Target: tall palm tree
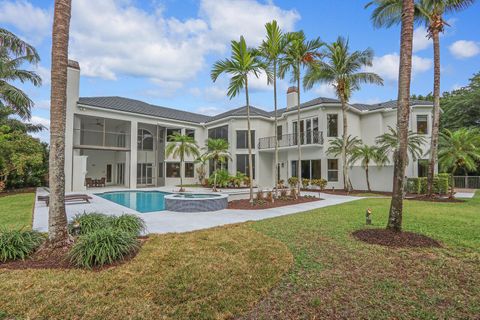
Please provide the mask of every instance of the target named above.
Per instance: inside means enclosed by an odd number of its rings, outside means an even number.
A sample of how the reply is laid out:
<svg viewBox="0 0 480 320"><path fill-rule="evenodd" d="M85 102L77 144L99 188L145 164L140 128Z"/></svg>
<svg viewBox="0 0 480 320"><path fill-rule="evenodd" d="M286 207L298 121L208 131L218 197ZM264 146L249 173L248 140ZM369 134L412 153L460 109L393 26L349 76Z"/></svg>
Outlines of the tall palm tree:
<svg viewBox="0 0 480 320"><path fill-rule="evenodd" d="M185 157L195 156L193 157L200 157L199 148L196 142L193 137L186 135L182 135L176 131L174 134L168 137L170 142L166 146L165 152L167 156L173 156L174 159L180 158L180 192L185 191L183 187L183 177L185 173L184 167Z"/></svg>
<svg viewBox="0 0 480 320"><path fill-rule="evenodd" d="M440 74L441 70L440 65L440 35L448 25L443 18L444 14L453 13L466 8L470 5L474 3L474 0L419 0L415 6L415 19L420 23L426 25L428 33L428 38L432 39L433 43L434 63L433 101L434 107L432 121L432 127L430 155L427 179L427 195L431 196L433 193L433 183L438 147L438 143L440 119ZM381 3L377 7L372 15L372 19L374 24L379 27L385 26L388 27L399 23L401 19L401 0L377 0L369 3L367 6L374 3Z"/></svg>
<svg viewBox="0 0 480 320"><path fill-rule="evenodd" d="M362 144L362 140L357 137L352 137L350 134L345 141L343 138L336 138L331 141L329 146L327 150L327 154L332 156L336 158L340 157L345 153L345 162L349 167L353 165L352 158L353 152L356 148ZM351 183L350 179L346 181L351 187Z"/></svg>
<svg viewBox="0 0 480 320"><path fill-rule="evenodd" d="M274 104L275 134L275 150L274 171L275 195L277 195L278 183L278 135L277 128L278 124L277 111L277 79L278 63L288 43L287 39L280 29L275 19L271 22L266 23L265 27L267 35L266 38L258 48L259 53L266 61L273 74Z"/></svg>
<svg viewBox="0 0 480 320"><path fill-rule="evenodd" d="M457 169L462 168L466 170L472 171L477 169L478 163L480 160L480 130L475 130L463 128L453 132L447 129L440 134L438 156L440 165L447 170L450 169L452 180L451 197L453 197L454 192L453 177Z"/></svg>
<svg viewBox="0 0 480 320"><path fill-rule="evenodd" d="M70 241L67 230L67 219L64 202L65 190L65 174L64 170L65 156L65 133L67 80L68 52L69 32L71 12L71 0L55 0L52 39L51 96L50 123L50 147L49 170L50 201L49 210L49 242L52 247L58 247L65 246Z"/></svg>
<svg viewBox="0 0 480 320"><path fill-rule="evenodd" d="M372 5L377 6L371 16L375 26L375 15L386 7L388 8L389 4L394 3L397 9L399 6L401 14L397 19L401 24L400 54L397 107L397 128L399 140L399 144L394 159L394 171L392 197L387 226L387 229L400 232L402 227L403 203L403 195L404 179L408 153L408 126L410 111L410 102L409 104L412 67L413 35L415 12L415 5L414 0L401 0L401 4L398 0L374 0L366 6Z"/></svg>
<svg viewBox="0 0 480 320"><path fill-rule="evenodd" d="M386 153L380 148L376 146L371 146L364 144L354 147L352 152L351 159L352 164L357 161L361 161L361 164L365 171L367 186L368 191L371 191L370 183L369 178L369 165L373 162L378 166L382 166L389 161Z"/></svg>
<svg viewBox="0 0 480 320"><path fill-rule="evenodd" d="M42 82L38 74L33 71L24 70L23 66L28 63L36 64L40 61L38 54L33 47L21 40L11 33L4 29L0 29L0 108L6 107L14 112L24 120L30 119L31 115L31 108L35 105L25 92L14 85L16 81L23 83L28 82L36 86L40 86Z"/></svg>
<svg viewBox="0 0 480 320"><path fill-rule="evenodd" d="M242 89L245 89L245 94L247 114L247 134L250 189L250 203L253 203L253 185L252 181L253 175L252 147L251 142L250 104L249 102L248 81L248 76L253 75L258 78L261 72L265 72L267 74L267 78L271 78L271 75L265 63L262 62L254 51L248 48L245 40L243 36L241 36L239 41L231 40L231 46L232 54L230 59L226 59L216 62L213 67L211 73L211 79L215 82L221 74L226 73L230 74L231 76L227 94L230 99L238 95Z"/></svg>
<svg viewBox="0 0 480 320"><path fill-rule="evenodd" d="M326 44L326 48L323 53L323 57L328 61L319 61L311 65L306 74L304 80L304 87L310 88L317 83L323 83L332 84L335 89L336 94L341 103L342 108L343 130L342 138L344 142L343 146L347 146L346 142L348 135L347 110L349 101L353 92L360 89L360 84L371 84L383 85L383 79L375 73L361 71L361 69L367 66L372 66L372 62L374 54L370 48L363 51L359 51L349 52L349 41L342 37L338 37L337 41L331 44ZM343 165L343 175L344 187L346 191L350 191L352 187L349 182L348 175L348 165L346 159L346 150L344 149L341 154Z"/></svg>
<svg viewBox="0 0 480 320"><path fill-rule="evenodd" d="M319 50L323 45L323 42L318 38L308 41L303 31L291 32L286 34L288 43L284 50L284 55L280 61L279 72L280 77L283 79L287 72L291 72L291 82L295 83L298 91L297 98L297 129L296 136L298 157L297 168L297 176L299 182L297 186L299 195L300 194L301 184L301 154L300 121L300 104L301 98L300 91L300 85L302 68L309 66L321 57Z"/></svg>
<svg viewBox="0 0 480 320"><path fill-rule="evenodd" d="M217 190L216 181L217 167L219 163L222 163L230 159L231 161L231 156L229 150L228 152L229 147L229 143L224 139L208 139L206 142L205 152L203 155L204 158L213 161L214 175L214 180L213 191L216 192ZM209 173L212 174L212 172Z"/></svg>
<svg viewBox="0 0 480 320"><path fill-rule="evenodd" d="M13 110L7 107L0 107L0 126L5 125L11 128L12 131L19 131L25 133L37 133L47 129L46 127L40 124L36 124L28 123L21 121L15 118L12 118L9 116L17 114Z"/></svg>
<svg viewBox="0 0 480 320"><path fill-rule="evenodd" d="M400 139L397 131L393 128L389 126L387 132L377 137L375 141L381 151L386 154L393 154L394 162L396 157L397 152L400 146ZM418 159L423 155L423 151L422 147L427 141L425 137L411 131L408 131L407 146L408 152L410 156L414 161ZM405 160L407 165L409 161L408 156Z"/></svg>

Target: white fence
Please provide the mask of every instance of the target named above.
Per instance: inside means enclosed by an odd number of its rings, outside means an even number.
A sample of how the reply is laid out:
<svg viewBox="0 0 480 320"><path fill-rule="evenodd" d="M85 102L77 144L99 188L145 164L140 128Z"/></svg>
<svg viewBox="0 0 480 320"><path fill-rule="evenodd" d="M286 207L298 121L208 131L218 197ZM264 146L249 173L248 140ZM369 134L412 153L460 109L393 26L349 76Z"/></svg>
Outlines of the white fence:
<svg viewBox="0 0 480 320"><path fill-rule="evenodd" d="M475 189L480 189L480 176L454 176L454 185L456 188Z"/></svg>

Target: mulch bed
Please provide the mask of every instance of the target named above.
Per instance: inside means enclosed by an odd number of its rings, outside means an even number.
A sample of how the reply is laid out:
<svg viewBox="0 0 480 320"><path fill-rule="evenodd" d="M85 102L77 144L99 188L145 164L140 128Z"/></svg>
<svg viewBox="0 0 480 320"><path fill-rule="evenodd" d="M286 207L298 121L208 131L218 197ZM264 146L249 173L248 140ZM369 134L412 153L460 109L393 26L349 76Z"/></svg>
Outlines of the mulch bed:
<svg viewBox="0 0 480 320"><path fill-rule="evenodd" d="M29 258L25 260L17 260L4 263L0 263L0 269L22 270L29 269L82 269L71 264L68 257L68 253L72 245L71 246L53 250L42 247L38 250ZM131 260L137 255L138 251L136 251L123 259L112 264L93 268L92 271L100 271L112 268L123 264ZM149 237L139 237L140 245L141 247Z"/></svg>
<svg viewBox="0 0 480 320"><path fill-rule="evenodd" d="M362 230L353 231L352 235L358 240L363 241L370 244L375 244L390 247L394 247L398 248L405 247L441 247L440 242L424 235L419 234L411 232L396 232L385 229L362 229Z"/></svg>
<svg viewBox="0 0 480 320"><path fill-rule="evenodd" d="M250 204L249 199L235 200L228 202L228 209L256 210L264 209L273 208L291 205L310 202L322 200L322 199L311 197L300 197L297 199L290 198L276 199L273 203L265 200L260 200L262 201L255 200L253 206Z"/></svg>
<svg viewBox="0 0 480 320"><path fill-rule="evenodd" d="M0 193L0 197L2 197L19 194L36 192L36 188L21 188L23 189L19 189L5 190L1 192Z"/></svg>
<svg viewBox="0 0 480 320"><path fill-rule="evenodd" d="M433 197L429 197L425 195L419 195L421 196L415 195L417 196L410 196L405 199L410 200L422 201L433 202L452 203L461 203L466 201L464 200L455 198L445 197L439 197L437 196Z"/></svg>

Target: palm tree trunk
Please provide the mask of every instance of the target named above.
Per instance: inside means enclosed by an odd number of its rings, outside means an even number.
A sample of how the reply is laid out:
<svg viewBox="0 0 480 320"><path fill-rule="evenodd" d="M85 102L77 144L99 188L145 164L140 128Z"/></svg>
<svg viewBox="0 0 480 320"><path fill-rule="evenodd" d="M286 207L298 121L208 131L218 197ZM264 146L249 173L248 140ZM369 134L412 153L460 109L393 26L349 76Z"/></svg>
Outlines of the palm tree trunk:
<svg viewBox="0 0 480 320"><path fill-rule="evenodd" d="M440 50L439 33L438 29L434 29L432 34L434 55L434 90L433 88L434 106L432 124L431 140L430 157L428 169L427 186L427 195L432 197L433 191L433 184L435 169L438 147L439 130L440 114Z"/></svg>
<svg viewBox="0 0 480 320"><path fill-rule="evenodd" d="M347 106L342 92L341 96L342 114L343 122L343 126L342 141L343 139L342 148L342 162L344 186L344 190L348 192L351 191L351 185L349 180L348 171L348 167L346 150L348 137L348 133L347 112Z"/></svg>
<svg viewBox="0 0 480 320"><path fill-rule="evenodd" d="M274 80L273 78L274 97L275 129L275 149L274 178L275 186L274 188L275 192L275 196L272 198L274 199L279 196L278 195L278 132L277 128L278 124L277 113L277 96L276 77L277 67L276 62L276 58L273 62L273 72Z"/></svg>
<svg viewBox="0 0 480 320"><path fill-rule="evenodd" d="M246 96L247 118L247 135L248 151L249 173L250 186L249 187L249 200L252 206L253 204L253 166L252 155L251 134L250 112L249 98L248 89L248 78L249 77L245 76L245 90Z"/></svg>
<svg viewBox="0 0 480 320"><path fill-rule="evenodd" d="M410 110L409 104L412 63L413 28L414 24L414 0L403 0L402 15L400 62L398 87L397 128L399 139L399 146L394 159L393 191L387 228L394 231L401 231L402 227L403 199L404 178L406 165L408 157L408 126Z"/></svg>
<svg viewBox="0 0 480 320"><path fill-rule="evenodd" d="M183 186L183 176L185 171L184 168L184 158L182 155L180 163L180 192L182 192L184 191Z"/></svg>
<svg viewBox="0 0 480 320"><path fill-rule="evenodd" d="M367 188L370 193L371 189L369 179L369 169L368 165L366 165L365 170L367 184Z"/></svg>
<svg viewBox="0 0 480 320"><path fill-rule="evenodd" d="M67 78L69 31L71 12L71 0L56 0L55 3L52 39L52 48L51 89L50 132L49 182L50 188L49 221L49 245L55 248L64 246L68 244L69 238L67 230L67 219L64 202L65 192L65 174L64 170L65 156L65 132L66 112Z"/></svg>
<svg viewBox="0 0 480 320"><path fill-rule="evenodd" d="M216 192L217 190L216 185L217 169L217 163L216 159L213 159L214 169L214 180L213 191Z"/></svg>
<svg viewBox="0 0 480 320"><path fill-rule="evenodd" d="M298 191L298 196L300 196L301 184L301 178L302 180L301 173L301 138L300 140L301 135L300 128L301 128L300 123L300 100L301 102L300 95L300 66L298 63L297 68L298 72L297 77L297 92L298 90L297 99L297 148L298 154L297 173L298 181L297 185Z"/></svg>

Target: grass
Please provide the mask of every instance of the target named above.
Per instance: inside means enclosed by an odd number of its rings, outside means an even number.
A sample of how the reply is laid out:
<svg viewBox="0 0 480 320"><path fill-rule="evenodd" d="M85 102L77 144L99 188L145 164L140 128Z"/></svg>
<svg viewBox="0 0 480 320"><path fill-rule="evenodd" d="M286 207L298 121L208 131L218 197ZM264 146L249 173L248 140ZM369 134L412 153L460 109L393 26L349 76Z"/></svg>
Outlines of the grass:
<svg viewBox="0 0 480 320"><path fill-rule="evenodd" d="M8 229L16 229L24 227L28 229L32 228L31 227L32 215L32 209L34 204L35 198L35 193L20 193L20 194L5 196L0 197L0 226L4 227Z"/></svg>
<svg viewBox="0 0 480 320"><path fill-rule="evenodd" d="M474 319L480 314L480 274L479 270L480 260L480 193L465 203L434 203L419 201L405 201L404 229L425 234L442 242L443 248L392 249L360 242L352 238L350 232L364 227L366 207L373 208L373 227L384 228L387 218L389 199L378 198L366 199L303 213L250 223L181 234L152 235L135 259L121 266L99 272L80 270L0 270L0 317L64 319L68 318L97 319L133 318L138 319L164 318L169 319L212 319L239 316L250 319L317 319L340 318L365 319Z"/></svg>

